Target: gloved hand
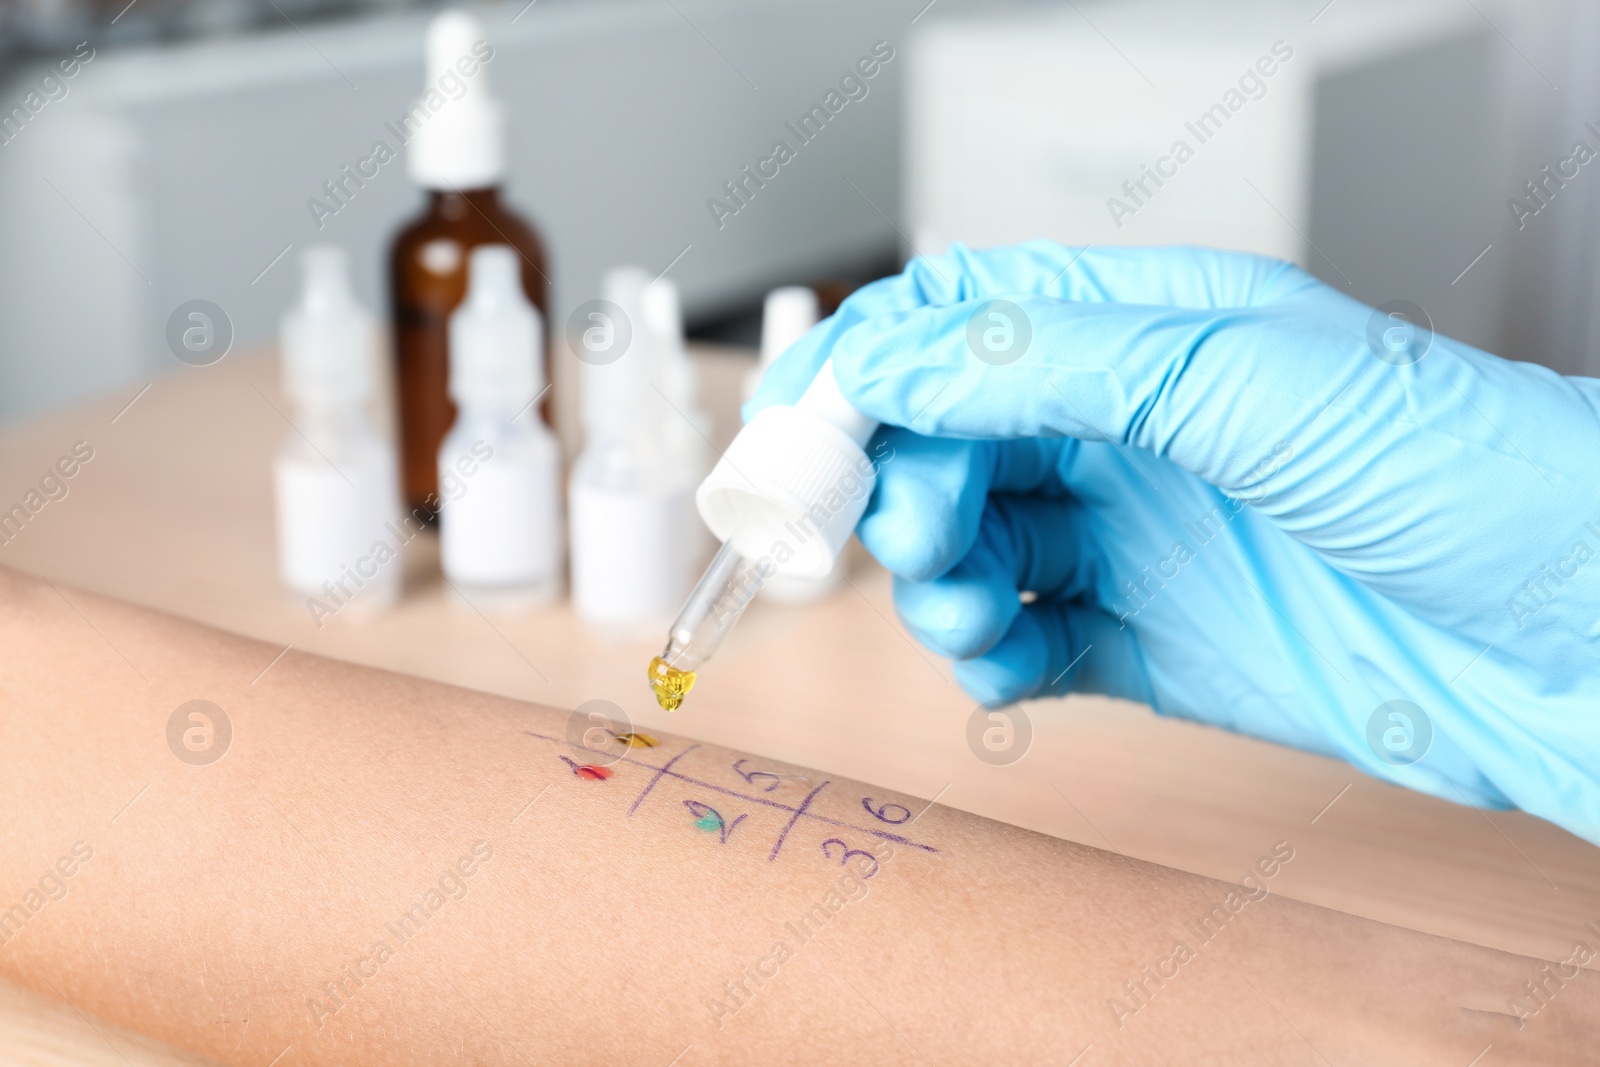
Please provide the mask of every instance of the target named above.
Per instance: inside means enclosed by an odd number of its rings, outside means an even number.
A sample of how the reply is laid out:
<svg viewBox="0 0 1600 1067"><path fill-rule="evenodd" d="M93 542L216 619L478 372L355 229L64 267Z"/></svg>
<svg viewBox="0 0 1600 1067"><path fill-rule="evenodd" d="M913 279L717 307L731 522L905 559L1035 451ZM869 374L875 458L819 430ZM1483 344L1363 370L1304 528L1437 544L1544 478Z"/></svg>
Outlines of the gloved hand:
<svg viewBox="0 0 1600 1067"><path fill-rule="evenodd" d="M748 410L795 400L827 357L847 399L876 420L894 449L857 535L895 577L895 602L906 627L929 648L952 659L962 687L989 706L1079 689L1146 702L1157 710L1346 759L1373 774L1459 802L1524 808L1600 844L1600 384L1504 360L1373 311L1288 264L1256 256L1194 249L1072 249L1041 243L928 258L859 291L772 366Z"/></svg>

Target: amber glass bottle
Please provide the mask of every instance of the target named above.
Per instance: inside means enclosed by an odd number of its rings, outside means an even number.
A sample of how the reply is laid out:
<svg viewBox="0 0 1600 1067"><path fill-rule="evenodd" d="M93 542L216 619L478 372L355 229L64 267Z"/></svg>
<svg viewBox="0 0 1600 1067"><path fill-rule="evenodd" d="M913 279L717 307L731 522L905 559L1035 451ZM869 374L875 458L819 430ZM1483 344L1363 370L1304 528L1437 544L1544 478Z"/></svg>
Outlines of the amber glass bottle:
<svg viewBox="0 0 1600 1067"><path fill-rule="evenodd" d="M431 18L426 32L426 78L421 97L395 130L405 142L407 172L428 195L424 211L397 234L391 256L391 302L398 392L402 479L408 504L421 517L437 510L438 450L457 413L449 395L448 327L450 316L467 292L469 255L480 244L508 244L520 254L522 287L544 320L539 358L549 382L548 271L543 247L533 227L503 203L499 192L507 172L506 123L503 108L492 92L488 73L497 56L476 17L451 9ZM540 416L549 422L550 392L541 401Z"/></svg>
<svg viewBox="0 0 1600 1067"><path fill-rule="evenodd" d="M496 186L462 191L430 189L424 211L396 235L390 267L403 483L409 509L423 508L437 489L439 446L457 414L448 394L448 319L467 291L469 257L473 248L485 244L509 244L519 253L523 288L544 319L544 376L549 381L548 274L543 246L535 228L504 205ZM551 391L547 391L540 405L541 418L550 423Z"/></svg>

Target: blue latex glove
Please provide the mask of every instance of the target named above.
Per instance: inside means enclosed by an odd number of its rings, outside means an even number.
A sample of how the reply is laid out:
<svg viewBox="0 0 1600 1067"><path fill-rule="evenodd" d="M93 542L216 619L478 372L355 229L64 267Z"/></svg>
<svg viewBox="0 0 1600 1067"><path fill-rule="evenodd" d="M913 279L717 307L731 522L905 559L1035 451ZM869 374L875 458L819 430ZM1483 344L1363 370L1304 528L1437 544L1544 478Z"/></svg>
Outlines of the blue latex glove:
<svg viewBox="0 0 1600 1067"><path fill-rule="evenodd" d="M1343 758L1378 776L1459 802L1526 809L1600 844L1600 434L1600 385L1419 333L1373 312L1285 262L1200 249L1071 249L1039 243L929 258L860 291L774 364L747 411L795 399L830 354L841 389L895 448L857 534L895 577L895 602L906 627L928 647L953 660L962 687L988 705L1071 691L1101 692L1255 736Z"/></svg>

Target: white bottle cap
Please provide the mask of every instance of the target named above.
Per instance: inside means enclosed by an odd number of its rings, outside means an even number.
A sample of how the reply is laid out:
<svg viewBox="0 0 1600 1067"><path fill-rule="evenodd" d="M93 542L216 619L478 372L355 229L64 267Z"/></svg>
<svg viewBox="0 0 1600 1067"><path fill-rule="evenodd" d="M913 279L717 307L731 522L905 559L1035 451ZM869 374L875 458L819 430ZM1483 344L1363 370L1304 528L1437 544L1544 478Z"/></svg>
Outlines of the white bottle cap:
<svg viewBox="0 0 1600 1067"><path fill-rule="evenodd" d="M486 37L478 20L462 11L444 11L429 21L426 37L426 79L422 95L404 120L415 131L408 144L407 167L412 180L424 188L441 190L482 188L499 184L505 173L505 121L502 106L492 95L486 59Z"/></svg>
<svg viewBox="0 0 1600 1067"><path fill-rule="evenodd" d="M810 387L795 406L776 405L765 408L743 427L695 494L702 519L720 541L732 540L737 551L751 561L770 558L778 576L816 579L828 575L864 511L875 483L875 468L862 448L879 425L850 406L838 388L830 363L825 363Z"/></svg>
<svg viewBox="0 0 1600 1067"><path fill-rule="evenodd" d="M742 399L747 402L756 392L767 368L785 351L815 325L820 317L816 293L807 286L790 286L772 290L766 296L763 309L759 360L757 365L746 371L742 383Z"/></svg>
<svg viewBox="0 0 1600 1067"><path fill-rule="evenodd" d="M760 350L760 365L764 370L819 322L819 304L814 290L804 286L789 286L772 290L767 294L764 302Z"/></svg>
<svg viewBox="0 0 1600 1067"><path fill-rule="evenodd" d="M602 278L602 296L619 311L623 321L611 324L613 343L626 346L619 352L597 353L596 360L586 360L582 373L584 422L590 432L627 431L637 428L655 409L650 403L651 385L657 366L657 349L646 321L645 296L651 276L640 267L624 266L609 269Z"/></svg>
<svg viewBox="0 0 1600 1067"><path fill-rule="evenodd" d="M654 351L657 384L678 415L693 425L701 414L698 409L698 374L687 349L679 289L671 279L662 277L649 282L643 293L643 317Z"/></svg>
<svg viewBox="0 0 1600 1067"><path fill-rule="evenodd" d="M641 267L625 265L611 268L604 273L601 287L602 297L618 306L629 318L629 330L633 338L637 338L647 330L644 317L645 292L650 284L650 275ZM632 351L631 346L622 352L620 358L625 359Z"/></svg>
<svg viewBox="0 0 1600 1067"><path fill-rule="evenodd" d="M321 244L307 248L302 255L302 285L300 297L284 316L280 324L285 392L297 403L321 404L360 403L369 398L373 385L374 322L356 300L350 283L344 250Z"/></svg>
<svg viewBox="0 0 1600 1067"><path fill-rule="evenodd" d="M672 345L682 345L685 334L678 288L670 278L660 277L647 284L642 295L642 311L646 328L657 341Z"/></svg>
<svg viewBox="0 0 1600 1067"><path fill-rule="evenodd" d="M481 245L472 251L469 261L469 282L466 297L450 318L448 332L450 370L448 387L452 398L462 409L509 409L521 411L545 388L544 371L539 357L543 326L538 310L529 301L522 286L519 255L508 245Z"/></svg>

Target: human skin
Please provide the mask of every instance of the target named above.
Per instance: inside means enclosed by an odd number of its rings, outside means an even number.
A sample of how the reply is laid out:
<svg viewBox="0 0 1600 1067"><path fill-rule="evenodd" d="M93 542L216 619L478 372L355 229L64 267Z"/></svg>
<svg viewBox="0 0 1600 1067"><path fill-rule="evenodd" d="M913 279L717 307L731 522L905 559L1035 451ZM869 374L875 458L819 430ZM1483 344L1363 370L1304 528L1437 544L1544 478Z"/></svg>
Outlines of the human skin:
<svg viewBox="0 0 1600 1067"><path fill-rule="evenodd" d="M0 929L0 973L75 1006L232 1065L425 1064L1080 1063L1469 1063L1492 1043L1494 1062L1580 1063L1600 1035L1600 998L1588 973L1547 987L1547 1004L1520 1026L1507 1004L1546 964L1282 899L1258 870L1251 890L1061 841L843 779L661 734L658 747L617 749L609 778L578 777L569 765L610 761L567 744L568 713L291 652L261 673L279 649L0 570L0 806L0 908L25 912ZM224 708L233 736L220 760L196 766L168 746L168 718L196 698ZM1276 874L1297 843L1262 841L1263 868ZM1209 941L1194 927L1220 905ZM813 790L812 817L792 814Z"/></svg>

